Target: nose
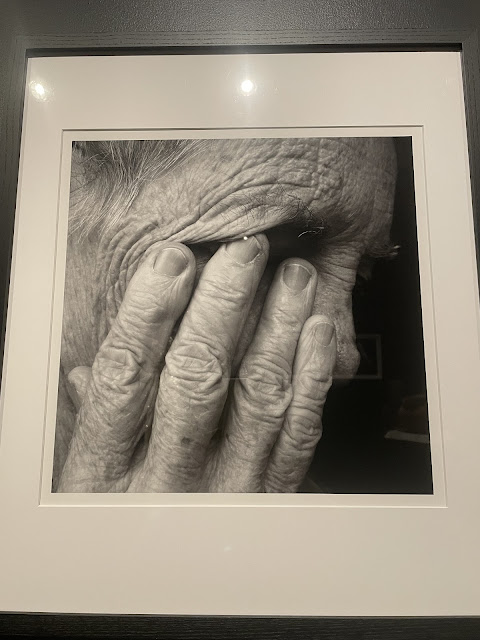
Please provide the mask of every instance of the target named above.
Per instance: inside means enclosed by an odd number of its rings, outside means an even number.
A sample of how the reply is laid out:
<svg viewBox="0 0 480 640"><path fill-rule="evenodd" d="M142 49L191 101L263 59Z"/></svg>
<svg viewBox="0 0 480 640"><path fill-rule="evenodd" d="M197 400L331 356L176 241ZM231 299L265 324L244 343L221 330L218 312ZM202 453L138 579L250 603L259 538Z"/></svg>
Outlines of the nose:
<svg viewBox="0 0 480 640"><path fill-rule="evenodd" d="M341 385L342 383L346 383L354 377L358 369L360 362L360 355L355 343L354 337L345 335L341 327L337 331L337 356L336 365L334 371L334 380L337 385Z"/></svg>

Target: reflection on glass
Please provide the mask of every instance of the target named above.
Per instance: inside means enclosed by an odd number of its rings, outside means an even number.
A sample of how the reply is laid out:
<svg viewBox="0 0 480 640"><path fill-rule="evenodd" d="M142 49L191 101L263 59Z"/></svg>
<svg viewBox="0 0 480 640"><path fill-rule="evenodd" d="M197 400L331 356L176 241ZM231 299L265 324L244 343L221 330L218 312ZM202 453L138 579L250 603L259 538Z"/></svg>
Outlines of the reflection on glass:
<svg viewBox="0 0 480 640"><path fill-rule="evenodd" d="M30 88L32 96L36 99L42 101L46 100L47 96L47 91L43 84L39 82L33 81L34 82L30 83Z"/></svg>
<svg viewBox="0 0 480 640"><path fill-rule="evenodd" d="M247 78L241 82L240 89L242 94L247 96L252 94L253 93L255 89L255 85L251 79Z"/></svg>

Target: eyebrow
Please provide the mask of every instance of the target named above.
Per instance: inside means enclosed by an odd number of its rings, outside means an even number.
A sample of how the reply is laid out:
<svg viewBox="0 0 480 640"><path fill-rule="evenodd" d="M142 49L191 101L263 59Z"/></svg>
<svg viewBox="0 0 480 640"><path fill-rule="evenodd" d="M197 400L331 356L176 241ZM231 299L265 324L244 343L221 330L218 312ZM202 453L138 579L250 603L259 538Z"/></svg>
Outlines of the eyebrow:
<svg viewBox="0 0 480 640"><path fill-rule="evenodd" d="M287 218L293 222L305 225L314 218L313 213L307 205L300 197L289 192L287 188L277 182L273 184L273 188L266 192L257 193L248 195L248 202L245 202L245 196L241 191L232 194L232 199L237 200L239 206L247 215L253 204L256 212L271 212L272 209L276 209L282 214L282 218Z"/></svg>
<svg viewBox="0 0 480 640"><path fill-rule="evenodd" d="M327 222L324 218L319 218L303 200L302 198L289 192L288 188L277 183L278 188L270 192L255 196L251 199L254 203L256 211L265 211L265 215L273 209L277 209L280 213L281 222L277 225L269 225L265 230L278 227L283 227L290 230L293 233L297 233L297 238L306 235L324 235L328 232L329 226ZM248 215L252 202L247 204L242 202L242 207L246 215Z"/></svg>

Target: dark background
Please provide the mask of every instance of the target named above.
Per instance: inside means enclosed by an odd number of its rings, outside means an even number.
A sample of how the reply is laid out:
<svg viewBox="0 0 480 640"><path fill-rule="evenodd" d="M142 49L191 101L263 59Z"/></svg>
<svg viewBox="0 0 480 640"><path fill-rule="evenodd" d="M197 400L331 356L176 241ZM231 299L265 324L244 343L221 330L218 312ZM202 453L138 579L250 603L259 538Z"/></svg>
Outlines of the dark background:
<svg viewBox="0 0 480 640"><path fill-rule="evenodd" d="M398 164L398 171L391 238L398 251L396 256L377 260L369 280L358 278L353 294L353 312L357 336L376 333L381 339L381 368L376 379L358 377L346 385L334 385L328 396L324 413L324 432L308 475L323 493L383 493L430 494L433 490L429 444L414 442L385 439L385 434L390 430L399 428L400 414L408 424L408 417L400 413L403 403L413 396L426 398L425 371L417 239L411 137L395 139ZM358 374L374 374L377 369L372 350L367 350L360 338L359 345L362 358ZM418 408L407 427L411 429L419 428L415 420Z"/></svg>

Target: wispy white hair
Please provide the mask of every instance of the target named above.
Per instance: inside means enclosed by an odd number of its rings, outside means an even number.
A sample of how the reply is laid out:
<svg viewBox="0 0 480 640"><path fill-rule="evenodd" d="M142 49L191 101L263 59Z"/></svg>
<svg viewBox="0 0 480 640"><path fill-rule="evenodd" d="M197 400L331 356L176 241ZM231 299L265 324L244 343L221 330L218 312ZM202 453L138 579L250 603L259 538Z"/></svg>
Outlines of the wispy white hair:
<svg viewBox="0 0 480 640"><path fill-rule="evenodd" d="M205 142L201 140L124 140L120 141L96 141L74 142L72 150L72 171L70 191L69 233L77 233L83 238L94 231L99 232L113 228L122 218L137 196L143 184L157 178L201 150Z"/></svg>

